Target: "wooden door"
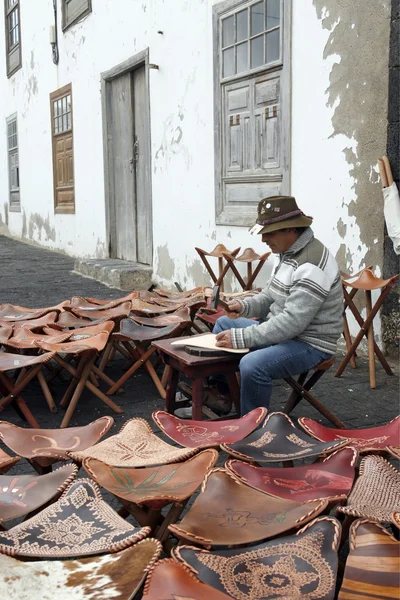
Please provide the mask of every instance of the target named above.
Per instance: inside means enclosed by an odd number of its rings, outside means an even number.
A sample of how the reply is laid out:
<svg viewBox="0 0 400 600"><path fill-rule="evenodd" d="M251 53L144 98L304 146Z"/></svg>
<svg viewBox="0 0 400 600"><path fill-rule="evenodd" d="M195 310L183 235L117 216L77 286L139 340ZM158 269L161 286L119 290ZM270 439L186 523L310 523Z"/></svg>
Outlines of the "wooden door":
<svg viewBox="0 0 400 600"><path fill-rule="evenodd" d="M107 91L107 137L109 161L110 197L110 257L146 264L152 264L152 222L150 181L149 106L145 73L145 66L126 72L112 79L109 83Z"/></svg>

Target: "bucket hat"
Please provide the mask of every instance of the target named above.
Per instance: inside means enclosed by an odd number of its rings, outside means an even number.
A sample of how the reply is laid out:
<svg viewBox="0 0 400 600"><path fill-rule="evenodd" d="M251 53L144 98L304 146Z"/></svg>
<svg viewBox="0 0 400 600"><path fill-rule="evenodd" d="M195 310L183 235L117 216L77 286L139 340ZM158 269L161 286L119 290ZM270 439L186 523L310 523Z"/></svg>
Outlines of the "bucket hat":
<svg viewBox="0 0 400 600"><path fill-rule="evenodd" d="M306 216L298 207L294 196L273 196L262 199L258 205L258 213L257 220L254 226L250 229L250 233L254 233L258 234L269 233L277 230L295 227L306 227L310 226L313 220L311 216Z"/></svg>

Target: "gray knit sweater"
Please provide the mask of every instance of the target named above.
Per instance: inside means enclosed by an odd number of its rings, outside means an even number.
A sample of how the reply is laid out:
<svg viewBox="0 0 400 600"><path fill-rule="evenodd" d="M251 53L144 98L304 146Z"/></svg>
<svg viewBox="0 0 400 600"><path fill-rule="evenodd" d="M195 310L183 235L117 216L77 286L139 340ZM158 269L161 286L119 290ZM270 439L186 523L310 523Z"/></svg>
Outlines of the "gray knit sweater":
<svg viewBox="0 0 400 600"><path fill-rule="evenodd" d="M314 238L312 228L307 228L290 248L280 256L280 260L265 289L258 295L241 301L242 308L241 316L258 318L261 322L250 327L231 330L233 348L252 348L263 347L294 339L305 342L316 348L329 354L335 354L337 341L343 329L343 298L341 281L338 266L334 257L320 241Z"/></svg>

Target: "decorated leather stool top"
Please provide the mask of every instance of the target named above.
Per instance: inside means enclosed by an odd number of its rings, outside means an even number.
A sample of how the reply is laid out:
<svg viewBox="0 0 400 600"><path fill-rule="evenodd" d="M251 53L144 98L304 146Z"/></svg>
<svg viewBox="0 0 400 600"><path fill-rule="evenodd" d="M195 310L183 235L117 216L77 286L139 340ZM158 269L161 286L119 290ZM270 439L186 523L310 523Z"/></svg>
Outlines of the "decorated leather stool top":
<svg viewBox="0 0 400 600"><path fill-rule="evenodd" d="M82 451L71 451L69 455L80 462L85 458L95 458L111 466L120 467L139 467L160 465L181 461L195 454L197 450L176 448L166 443L155 435L147 422L140 418L135 418L126 422L118 434L110 437L99 444Z"/></svg>
<svg viewBox="0 0 400 600"><path fill-rule="evenodd" d="M35 343L42 349L64 354L78 354L82 352L89 351L100 352L106 345L110 334L104 330L103 332L93 335L82 334L76 333L63 343L53 342L45 342L39 341ZM107 326L108 321L97 327Z"/></svg>
<svg viewBox="0 0 400 600"><path fill-rule="evenodd" d="M392 446L388 446L386 449L387 451L395 457L399 459L400 459L400 448L398 447Z"/></svg>
<svg viewBox="0 0 400 600"><path fill-rule="evenodd" d="M378 524L363 520L357 520L350 527L350 551L346 563L343 581L338 597L339 600L351 600L355 598L377 600L393 600L399 597L400 588L399 584L400 562L400 544L387 530Z"/></svg>
<svg viewBox="0 0 400 600"><path fill-rule="evenodd" d="M101 300L93 298L84 298L79 296L75 296L71 299L70 304L71 308L75 309L76 308L84 310L106 310L117 307L130 302L138 297L138 292L133 292L119 299L111 300Z"/></svg>
<svg viewBox="0 0 400 600"><path fill-rule="evenodd" d="M37 319L33 319L14 322L12 324L14 333L21 328L29 329L32 331L41 331L42 328L55 323L55 322L60 316L64 314L57 311L52 311L47 313L43 316Z"/></svg>
<svg viewBox="0 0 400 600"><path fill-rule="evenodd" d="M328 454L346 445L348 440L343 440L324 443L318 441L296 428L288 415L280 412L276 412L268 415L262 427L241 441L231 444L221 444L221 448L233 456L242 460L259 463L270 462L281 462L308 457Z"/></svg>
<svg viewBox="0 0 400 600"><path fill-rule="evenodd" d="M60 560L25 562L0 554L0 597L9 600L85 600L131 600L139 589L146 572L158 558L162 549L161 544L153 539L147 539L139 542L135 545L117 553L73 560Z"/></svg>
<svg viewBox="0 0 400 600"><path fill-rule="evenodd" d="M389 283L393 282L393 277L386 280L375 276L371 270L367 268L360 271L355 277L354 275L351 279L343 278L343 285L351 287L360 290L371 290L380 289L384 287Z"/></svg>
<svg viewBox="0 0 400 600"><path fill-rule="evenodd" d="M20 461L20 457L18 456L13 457L9 455L1 449L0 450L0 474L4 474L5 473L15 464Z"/></svg>
<svg viewBox="0 0 400 600"><path fill-rule="evenodd" d="M326 427L311 419L303 417L299 418L299 424L303 427L306 432L322 442L328 442L347 439L348 444L356 448L358 452L363 453L384 450L389 446L399 447L400 441L400 415L387 424L382 426L370 428L345 430L347 429L335 429Z"/></svg>
<svg viewBox="0 0 400 600"><path fill-rule="evenodd" d="M32 309L20 306L9 304L2 304L0 307L0 320L10 322L15 322L23 320L37 319L50 312L56 309L61 310L61 304L57 307L51 307L40 309Z"/></svg>
<svg viewBox="0 0 400 600"><path fill-rule="evenodd" d="M223 442L228 443L232 443L242 439L254 430L266 416L267 408L260 407L255 409L241 418L229 420L215 421L208 421L182 420L164 411L155 411L152 415L154 421L165 434L173 440L182 446L194 448L199 447L211 447L218 446Z"/></svg>
<svg viewBox="0 0 400 600"><path fill-rule="evenodd" d="M100 418L86 426L74 427L59 429L34 429L22 428L5 421L0 421L0 439L14 452L28 459L35 459L41 466L47 466L60 459L69 459L68 451L82 450L97 443L107 432L114 423L114 418L106 416Z"/></svg>
<svg viewBox="0 0 400 600"><path fill-rule="evenodd" d="M205 583L227 594L232 598L243 600L282 598L288 600L301 599L334 600L338 561L337 553L340 537L340 523L332 517L324 517L315 520L293 535L276 539L244 549L232 549L209 551L187 546L176 547L173 551L173 556L187 566Z"/></svg>
<svg viewBox="0 0 400 600"><path fill-rule="evenodd" d="M87 479L80 479L71 484L58 501L48 507L35 516L5 532L0 532L0 552L13 556L57 558L58 557L74 557L112 552L116 552L134 544L147 536L150 532L150 527L135 528L122 518L107 504L103 501L99 490L96 484Z"/></svg>
<svg viewBox="0 0 400 600"><path fill-rule="evenodd" d="M303 502L323 498L333 501L346 499L353 485L358 454L354 448L344 448L334 453L321 462L289 468L258 467L247 463L235 460L228 460L225 467L246 484L261 491L275 496Z"/></svg>
<svg viewBox="0 0 400 600"><path fill-rule="evenodd" d="M179 306L175 304L167 307L163 306L159 306L145 301L138 298L132 301L131 310L135 315L143 316L154 316L167 313L174 312ZM184 307L185 303L183 301L181 307Z"/></svg>
<svg viewBox="0 0 400 600"><path fill-rule="evenodd" d="M114 334L114 337L118 339L131 339L135 341L145 341L158 340L164 337L171 337L174 332L178 332L181 328L181 323L176 323L163 327L158 328L139 325L130 319L124 319L121 323L120 332Z"/></svg>
<svg viewBox="0 0 400 600"><path fill-rule="evenodd" d="M364 457L361 462L359 469L359 475L348 498L346 506L338 507L338 510L346 514L370 519L382 522L393 522L393 514L400 511L400 473L387 461L383 457L373 455Z"/></svg>
<svg viewBox="0 0 400 600"><path fill-rule="evenodd" d="M100 461L90 458L85 459L83 463L84 468L93 479L113 494L128 501L138 504L146 504L158 509L167 504L184 500L191 496L201 484L207 471L214 466L218 458L218 452L214 450L205 450L184 462L140 469L111 467Z"/></svg>
<svg viewBox="0 0 400 600"><path fill-rule="evenodd" d="M174 312L159 316L151 317L143 317L136 315L132 315L130 319L142 325L153 327L162 327L169 326L174 324L183 323L190 323L191 321L190 313L189 308L185 307L179 309Z"/></svg>
<svg viewBox="0 0 400 600"><path fill-rule="evenodd" d="M13 519L21 517L26 515L51 501L57 494L63 492L74 479L78 471L78 467L73 464L68 464L53 472L43 475L4 475L0 476L0 523Z"/></svg>
<svg viewBox="0 0 400 600"><path fill-rule="evenodd" d="M300 503L285 499L269 496L244 484L236 477L224 469L218 468L210 471L206 476L199 495L190 509L178 525L170 525L169 529L177 538L205 546L236 545L251 543L276 536L295 527L300 527L323 511L328 503L325 499L307 503Z"/></svg>
<svg viewBox="0 0 400 600"><path fill-rule="evenodd" d="M47 362L53 358L55 354L54 352L47 352L38 356L23 355L5 351L0 353L0 372L4 372L17 369L21 369L26 367L30 367L39 364Z"/></svg>
<svg viewBox="0 0 400 600"><path fill-rule="evenodd" d="M171 600L230 600L231 597L212 587L200 582L194 574L192 570L172 559L165 559L160 561L151 569L146 581L143 595L143 599L150 600L158 600L162 599Z"/></svg>
<svg viewBox="0 0 400 600"><path fill-rule="evenodd" d="M109 320L118 320L128 317L131 307L131 302L126 302L111 308L105 308L101 306L92 307L88 308L81 308L71 307L71 311L77 316L83 318L87 318L91 320L95 320L102 319L106 317Z"/></svg>
<svg viewBox="0 0 400 600"><path fill-rule="evenodd" d="M106 316L96 320L91 320L87 318L77 317L72 313L66 311L60 314L56 322L51 324L51 328L56 329L65 329L63 328L77 329L83 327L92 326L106 322L109 318Z"/></svg>
<svg viewBox="0 0 400 600"><path fill-rule="evenodd" d="M57 332L52 328L50 336L43 333L33 332L31 329L23 327L15 330L12 336L7 340L3 342L5 347L9 347L19 349L38 349L37 342L61 343L67 340L70 336L72 332Z"/></svg>

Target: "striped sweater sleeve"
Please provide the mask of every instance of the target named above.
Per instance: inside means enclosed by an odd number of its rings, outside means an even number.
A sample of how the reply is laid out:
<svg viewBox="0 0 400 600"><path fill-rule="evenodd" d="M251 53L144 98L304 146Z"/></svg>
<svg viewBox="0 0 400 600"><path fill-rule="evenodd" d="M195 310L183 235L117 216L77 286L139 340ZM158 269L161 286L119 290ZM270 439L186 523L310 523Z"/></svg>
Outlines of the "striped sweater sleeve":
<svg viewBox="0 0 400 600"><path fill-rule="evenodd" d="M266 322L246 328L230 330L233 348L252 348L275 344L298 337L308 326L314 318L325 300L334 281L334 271L330 272L310 263L305 263L296 269L290 290L283 311L278 314L270 316Z"/></svg>

